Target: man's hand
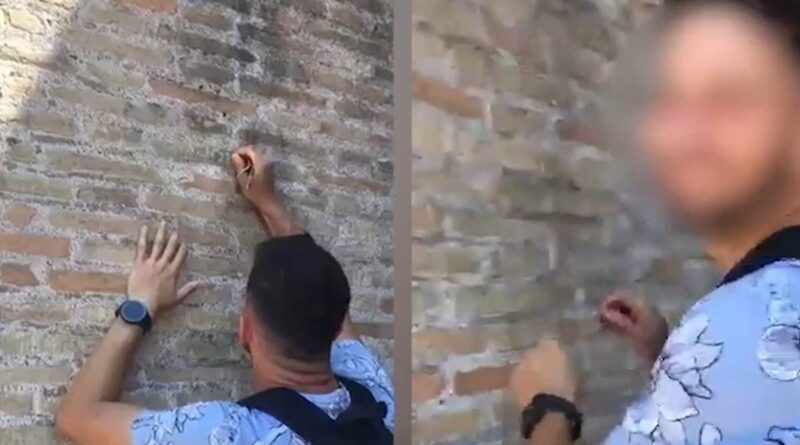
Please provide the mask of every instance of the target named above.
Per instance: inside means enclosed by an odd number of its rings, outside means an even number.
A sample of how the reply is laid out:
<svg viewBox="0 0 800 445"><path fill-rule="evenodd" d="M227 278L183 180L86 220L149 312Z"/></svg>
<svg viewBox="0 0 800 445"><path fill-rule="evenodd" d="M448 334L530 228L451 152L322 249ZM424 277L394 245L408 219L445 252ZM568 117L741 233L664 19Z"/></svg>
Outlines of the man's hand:
<svg viewBox="0 0 800 445"><path fill-rule="evenodd" d="M119 402L125 375L137 346L143 337L142 330L115 319L105 336L85 363L62 399L56 414L56 429L62 437L77 445L131 445L130 429L133 421L141 409L133 405ZM147 250L147 226L141 229L128 285L128 297L145 303L153 319L159 313L176 305L198 287L198 282L190 282L176 291L178 276L187 254L185 245L179 241L177 233L166 235L163 221L157 232L151 250Z"/></svg>
<svg viewBox="0 0 800 445"><path fill-rule="evenodd" d="M574 402L576 394L576 379L574 369L569 359L560 347L557 341L549 339L540 341L536 346L525 354L521 363L513 370L510 381L510 389L514 394L520 408L526 407L536 394L545 393L558 396L570 401Z"/></svg>
<svg viewBox="0 0 800 445"><path fill-rule="evenodd" d="M164 221L159 227L149 253L147 249L147 225L141 228L137 245L131 273L128 280L128 298L139 300L147 306L150 316L154 318L160 313L173 307L183 300L199 286L199 282L189 282L176 291L178 277L186 257L187 252L185 244L179 241L177 232L166 235Z"/></svg>
<svg viewBox="0 0 800 445"><path fill-rule="evenodd" d="M280 206L279 202L275 194L274 179L272 172L272 166L251 146L244 146L234 151L231 155L231 163L237 184L237 189L245 198L249 202L261 211Z"/></svg>
<svg viewBox="0 0 800 445"><path fill-rule="evenodd" d="M266 231L272 236L280 237L300 234L304 233L294 222L275 194L274 179L271 165L258 153L250 146L244 146L234 151L231 155L231 164L238 190L243 196L256 210Z"/></svg>
<svg viewBox="0 0 800 445"><path fill-rule="evenodd" d="M608 296L603 302L599 314L600 322L613 332L629 341L632 345L637 355L649 365L653 364L659 355L668 336L669 330L666 320L655 308L649 305L642 299L618 295Z"/></svg>

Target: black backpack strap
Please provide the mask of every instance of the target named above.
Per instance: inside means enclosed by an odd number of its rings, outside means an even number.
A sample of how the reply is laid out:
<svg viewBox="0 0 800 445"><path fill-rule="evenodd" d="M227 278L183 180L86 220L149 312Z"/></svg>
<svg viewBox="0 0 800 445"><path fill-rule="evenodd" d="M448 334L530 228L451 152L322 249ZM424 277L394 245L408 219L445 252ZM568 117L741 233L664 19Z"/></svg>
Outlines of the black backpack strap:
<svg viewBox="0 0 800 445"><path fill-rule="evenodd" d="M346 377L336 376L337 380L345 387L350 395L352 404L366 404L377 403L371 392L364 386Z"/></svg>
<svg viewBox="0 0 800 445"><path fill-rule="evenodd" d="M252 410L258 410L270 415L285 425L311 445L351 445L355 443L369 443L373 445L391 444L393 435L383 422L388 411L385 402L378 402L368 389L352 380L337 376L339 381L346 389L350 395L351 401L350 407L343 412L334 420L321 409L297 392L287 388L275 388L266 390L239 401L238 404Z"/></svg>
<svg viewBox="0 0 800 445"><path fill-rule="evenodd" d="M253 395L237 402L240 405L252 410L258 410L270 415L288 427L310 444L330 444L332 439L336 437L336 422L328 416L325 412L295 391L287 388L273 388Z"/></svg>
<svg viewBox="0 0 800 445"><path fill-rule="evenodd" d="M350 395L351 401L351 407L341 414L337 419L338 423L349 422L363 419L378 421L383 425L383 420L387 413L387 408L385 402L377 402L371 392L364 386L348 378L337 376L337 378L347 390Z"/></svg>
<svg viewBox="0 0 800 445"><path fill-rule="evenodd" d="M371 431L375 435L370 436L371 443L376 445L389 444L393 444L393 434L385 425L384 420L387 414L388 410L385 402L378 402L370 391L364 386L348 378L337 376L339 380L348 391L351 398L351 407L337 417L337 424L354 424L361 423L370 425L366 431Z"/></svg>

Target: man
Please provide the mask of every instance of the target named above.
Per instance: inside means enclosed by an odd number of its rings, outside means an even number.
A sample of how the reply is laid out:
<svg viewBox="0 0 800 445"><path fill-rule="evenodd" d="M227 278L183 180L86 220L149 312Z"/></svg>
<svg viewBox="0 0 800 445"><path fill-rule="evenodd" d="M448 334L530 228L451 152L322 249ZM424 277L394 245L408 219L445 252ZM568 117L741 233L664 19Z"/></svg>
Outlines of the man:
<svg viewBox="0 0 800 445"><path fill-rule="evenodd" d="M719 286L693 306L669 335L663 318L639 300L623 297L610 297L601 308L602 321L630 340L641 357L652 366L652 382L646 394L627 410L622 424L609 435L606 444L800 444L800 170L800 52L796 46L797 2L773 1L754 6L749 2L730 0L710 2L689 1L675 8L665 27L653 93L641 123L641 153L657 185L675 213L701 237L708 253L725 276ZM574 410L575 381L570 364L555 342L547 342L531 352L513 374L512 385L523 408L532 443L554 445L573 443L581 417ZM540 401L529 407L534 395ZM543 397L556 400L548 405Z"/></svg>
<svg viewBox="0 0 800 445"><path fill-rule="evenodd" d="M125 375L133 354L149 327L147 319L155 320L189 296L200 283L192 282L178 288L176 282L188 250L175 233L168 235L162 222L148 250L147 227L142 227L128 284L128 299L120 308L108 332L78 373L62 400L56 415L56 428L61 435L76 445L252 445L305 444L320 428L298 434L294 425L308 425L310 421L343 423L352 418L364 419L374 412L351 413L354 399L379 401L386 405L383 411L377 410L377 423L386 431L393 425L393 392L387 375L377 360L360 341L347 315L350 297L347 280L337 261L298 228L275 196L270 168L252 148L246 147L233 152L231 160L240 191L257 212L273 238L259 245L247 284L247 293L238 328L240 342L250 356L254 389L270 395L273 412L267 413L258 407L264 400L257 395L239 404L226 401L199 403L163 411L153 411L119 402ZM302 409L286 412L286 406L293 407L299 402ZM293 428L285 424L285 419L292 419Z"/></svg>

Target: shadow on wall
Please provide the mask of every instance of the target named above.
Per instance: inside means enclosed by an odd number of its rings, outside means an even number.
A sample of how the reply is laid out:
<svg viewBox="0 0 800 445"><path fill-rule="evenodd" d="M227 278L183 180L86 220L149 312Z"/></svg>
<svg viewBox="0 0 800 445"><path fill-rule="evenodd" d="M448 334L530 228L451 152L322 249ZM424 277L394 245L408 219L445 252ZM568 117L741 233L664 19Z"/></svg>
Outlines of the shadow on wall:
<svg viewBox="0 0 800 445"><path fill-rule="evenodd" d="M385 360L390 360L392 308L391 165L392 43L390 2L377 0L280 0L9 0L0 5L0 296L0 444L57 443L51 429L52 415L67 382L106 327L125 291L127 265L132 255L134 238L140 224L164 219L181 230L191 245L188 273L209 283L208 287L160 323L145 345L127 387L127 398L154 408L200 400L238 398L249 391L249 372L234 333L252 246L264 238L256 221L233 192L227 168L227 155L239 141L251 142L277 162L277 179L293 210L315 236L343 261L354 291L353 314Z"/></svg>

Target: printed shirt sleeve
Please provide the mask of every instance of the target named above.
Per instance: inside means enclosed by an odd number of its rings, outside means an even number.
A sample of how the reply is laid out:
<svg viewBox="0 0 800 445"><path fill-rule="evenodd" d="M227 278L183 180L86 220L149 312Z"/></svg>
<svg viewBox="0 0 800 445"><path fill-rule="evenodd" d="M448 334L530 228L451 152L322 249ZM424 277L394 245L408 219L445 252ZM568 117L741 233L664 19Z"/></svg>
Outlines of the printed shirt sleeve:
<svg viewBox="0 0 800 445"><path fill-rule="evenodd" d="M161 411L143 410L134 420L131 427L131 445L186 445L209 444L235 444L238 440L242 413L239 407L231 403L213 402L208 402L188 405L174 409Z"/></svg>
<svg viewBox="0 0 800 445"><path fill-rule="evenodd" d="M387 407L387 414L384 420L387 427L393 428L394 414L394 394L390 379L377 358L361 341L348 339L338 341L332 346L331 361L332 369L335 374L354 380L368 388L377 400L385 403Z"/></svg>
<svg viewBox="0 0 800 445"><path fill-rule="evenodd" d="M660 356L653 367L651 383L642 398L628 408L621 425L612 432L604 445L652 445L665 444L716 445L724 443L748 444L765 443L800 445L800 423L798 419L797 401L800 396L800 307L800 262L790 264L776 264L718 289L699 301L683 318L670 335ZM740 406L757 406L759 409L743 410L731 409Z"/></svg>

